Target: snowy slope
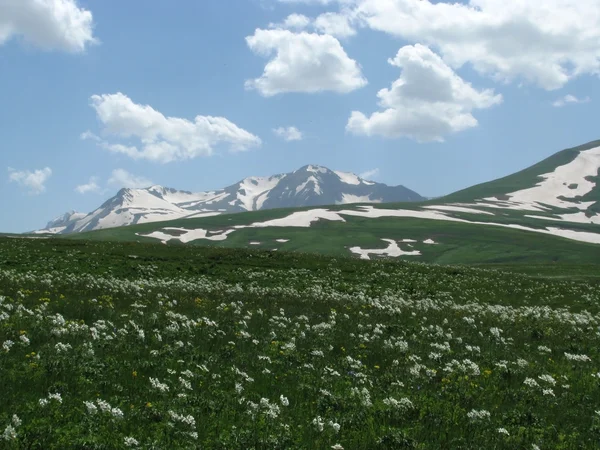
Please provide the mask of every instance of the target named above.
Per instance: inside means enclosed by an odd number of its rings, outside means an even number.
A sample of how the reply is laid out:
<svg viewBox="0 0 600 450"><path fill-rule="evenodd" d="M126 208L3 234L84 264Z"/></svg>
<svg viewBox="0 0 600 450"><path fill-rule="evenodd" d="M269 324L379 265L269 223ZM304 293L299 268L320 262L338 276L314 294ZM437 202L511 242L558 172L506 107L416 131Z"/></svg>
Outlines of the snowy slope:
<svg viewBox="0 0 600 450"><path fill-rule="evenodd" d="M510 202L531 208L551 206L558 208L575 208L586 211L595 201L584 202L578 201L577 197L582 197L591 192L596 186L596 182L589 179L598 175L600 167L600 146L579 153L574 160L567 164L558 167L553 171L540 176L543 180L531 188L509 193ZM487 198L483 200L494 200Z"/></svg>
<svg viewBox="0 0 600 450"><path fill-rule="evenodd" d="M594 222L600 210L600 141L593 141L583 145L563 150L554 154L542 161L521 171L502 178L468 188L438 199L441 203L470 207L483 207L506 210L550 213L561 216L565 215L564 220L579 221L586 223Z"/></svg>
<svg viewBox="0 0 600 450"><path fill-rule="evenodd" d="M364 180L355 174L336 171L317 165L307 165L291 173L274 175L269 177L248 177L235 184L219 190L195 193L155 185L144 189L123 189L95 210L88 214L70 212L51 222L39 232L61 234L124 226L133 224L164 221L185 218L205 217L219 214L277 208L311 206L334 204L415 201L424 200L420 195L402 186L391 187L386 185Z"/></svg>

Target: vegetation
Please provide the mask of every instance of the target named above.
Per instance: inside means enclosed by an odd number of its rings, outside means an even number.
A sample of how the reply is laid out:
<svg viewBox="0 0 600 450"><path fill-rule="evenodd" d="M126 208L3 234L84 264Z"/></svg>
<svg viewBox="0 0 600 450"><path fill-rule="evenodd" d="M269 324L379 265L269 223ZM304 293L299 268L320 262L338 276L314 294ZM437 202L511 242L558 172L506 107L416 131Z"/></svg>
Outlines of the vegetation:
<svg viewBox="0 0 600 450"><path fill-rule="evenodd" d="M512 263L517 262L542 263L549 262L600 263L599 246L548 235L508 228L446 221L404 218L366 218L346 216L344 222L322 220L308 228L294 227L261 227L240 229L232 233L224 241L195 240L186 245L234 248L258 248L266 250L291 251L302 251L335 256L351 256L350 247L356 246L369 249L384 248L388 245L381 239L414 239L417 243L403 243L399 246L405 251L418 250L422 254L417 256L400 256L405 260L445 264L468 263ZM184 219L166 222L144 224L66 236L66 239L120 242L134 241L156 243L156 239L142 236L165 227L179 227L187 229L203 228L210 230L223 230L227 223L244 224L268 219L257 218L255 213L242 213L201 219ZM432 238L436 245L427 245L422 242ZM498 218L498 222L510 223L510 219ZM176 240L170 240L169 245L182 245ZM288 239L284 244L276 239ZM475 220L484 219L483 215Z"/></svg>
<svg viewBox="0 0 600 450"><path fill-rule="evenodd" d="M530 274L459 266L442 266L384 260L371 262L311 254L121 242L0 238L0 377L3 387L0 409L0 438L3 449L56 449L175 448L242 449L438 449L597 448L600 434L599 272L595 265L529 265ZM573 277L558 278L561 272ZM518 271L521 266L505 266Z"/></svg>

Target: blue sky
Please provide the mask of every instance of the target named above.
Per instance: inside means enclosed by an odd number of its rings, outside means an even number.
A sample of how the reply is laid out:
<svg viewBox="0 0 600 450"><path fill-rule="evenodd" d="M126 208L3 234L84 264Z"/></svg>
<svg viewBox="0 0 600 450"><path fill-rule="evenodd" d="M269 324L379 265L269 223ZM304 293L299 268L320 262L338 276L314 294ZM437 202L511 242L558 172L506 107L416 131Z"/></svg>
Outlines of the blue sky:
<svg viewBox="0 0 600 450"><path fill-rule="evenodd" d="M0 232L20 232L43 227L47 221L68 210L91 211L122 187L156 184L194 191L222 188L245 177L288 172L310 163L357 173L371 172L370 179L392 185L402 184L426 196L437 196L515 172L564 148L598 139L600 42L600 24L592 0L572 1L572 18L564 19L565 0L548 0L542 12L533 0L473 0L441 10L445 2L420 0L181 0L174 2L131 0L43 0L10 0L0 4Z"/></svg>

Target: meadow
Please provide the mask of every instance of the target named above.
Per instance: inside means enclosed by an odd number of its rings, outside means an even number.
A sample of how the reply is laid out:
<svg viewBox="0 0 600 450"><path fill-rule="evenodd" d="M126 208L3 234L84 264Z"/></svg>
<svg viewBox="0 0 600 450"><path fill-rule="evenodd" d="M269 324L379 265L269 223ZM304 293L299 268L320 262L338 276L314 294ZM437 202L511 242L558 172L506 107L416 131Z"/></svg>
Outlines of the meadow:
<svg viewBox="0 0 600 450"><path fill-rule="evenodd" d="M486 266L447 266L381 259L373 261L300 253L139 243L17 238L0 238L0 448L13 449L358 449L592 449L600 447L600 280L598 266L558 264Z"/></svg>

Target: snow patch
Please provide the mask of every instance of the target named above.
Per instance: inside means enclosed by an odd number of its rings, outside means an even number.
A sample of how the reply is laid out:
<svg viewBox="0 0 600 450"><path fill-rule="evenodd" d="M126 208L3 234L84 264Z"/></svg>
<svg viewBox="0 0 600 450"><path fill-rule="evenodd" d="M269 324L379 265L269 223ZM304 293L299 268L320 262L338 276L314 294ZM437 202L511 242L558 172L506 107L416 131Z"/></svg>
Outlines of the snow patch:
<svg viewBox="0 0 600 450"><path fill-rule="evenodd" d="M334 171L335 174L339 177L342 182L347 184L354 185L359 185L361 184L361 180L358 176L353 173L344 172L338 171Z"/></svg>
<svg viewBox="0 0 600 450"><path fill-rule="evenodd" d="M286 217L271 220L264 222L259 222L248 225L238 225L233 227L238 229L250 227L310 227L312 223L322 219L326 220L346 222L337 212L333 212L325 209L311 209L313 210L295 212Z"/></svg>
<svg viewBox="0 0 600 450"><path fill-rule="evenodd" d="M600 165L600 146L579 153L575 159L569 163L558 167L552 172L540 175L542 179L536 186L507 194L510 198L510 203L516 203L521 206L534 206L547 205L560 208L571 208L575 207L584 210L596 202L578 202L574 198L590 193L595 186L595 182L585 179L588 177L597 176ZM569 201L558 198L573 199Z"/></svg>
<svg viewBox="0 0 600 450"><path fill-rule="evenodd" d="M487 211L483 211L471 208L461 206L447 205L434 205L430 206L425 206L422 208L446 211L461 212L478 214L495 215L492 213Z"/></svg>
<svg viewBox="0 0 600 450"><path fill-rule="evenodd" d="M161 230L168 231L175 231L183 233L177 236L176 236L160 231L155 231L147 235L136 233L137 236L159 239L162 243L166 243L171 240L178 240L183 243L190 242L199 239L205 239L213 241L222 241L228 238L226 236L235 230L228 230L216 235L207 236L207 230L203 229L198 229L190 230L183 228L166 227Z"/></svg>
<svg viewBox="0 0 600 450"><path fill-rule="evenodd" d="M328 169L324 167L316 165L308 165L306 169L308 172L317 173L327 173L328 171Z"/></svg>
<svg viewBox="0 0 600 450"><path fill-rule="evenodd" d="M420 251L416 250L407 252L402 250L398 245L396 241L392 239L383 239L381 240L388 243L388 247L384 249L363 249L357 246L349 248L352 253L359 254L362 259L370 259L369 254L381 255L385 255L393 257L403 256L401 255L414 256L421 255Z"/></svg>
<svg viewBox="0 0 600 450"><path fill-rule="evenodd" d="M558 215L559 218L545 216L529 215L524 215L527 217L545 220L559 221L560 222L564 221L576 223L589 224L595 224L600 225L600 214L596 214L590 217L589 217L583 212L577 212L579 213L562 214Z"/></svg>
<svg viewBox="0 0 600 450"><path fill-rule="evenodd" d="M238 192L237 197L247 211L252 211L260 208L268 196L268 192L276 186L281 179L281 176L274 176L272 177L250 177L243 180L240 184L240 190L244 190L244 194Z"/></svg>
<svg viewBox="0 0 600 450"><path fill-rule="evenodd" d="M58 234L62 232L62 231L66 229L66 226L59 226L61 227L45 228L47 229L38 230L30 232L30 234Z"/></svg>
<svg viewBox="0 0 600 450"><path fill-rule="evenodd" d="M527 204L523 204L516 202L501 201L492 196L482 199L486 201L479 201L472 204L464 204L470 206L481 206L489 208L504 209L524 211L533 211L546 212L549 208L539 205Z"/></svg>
<svg viewBox="0 0 600 450"><path fill-rule="evenodd" d="M296 187L296 194L297 194L306 188L306 187L311 181L313 184L313 188L315 193L319 195L322 193L321 189L318 183L318 180L313 176L309 176L307 180L303 183L300 185Z"/></svg>
<svg viewBox="0 0 600 450"><path fill-rule="evenodd" d="M364 203L381 203L382 201L381 199L371 200L371 199L369 195L361 196L350 194L343 193L341 202L338 202L338 204Z"/></svg>
<svg viewBox="0 0 600 450"><path fill-rule="evenodd" d="M193 218L210 217L220 215L223 213L215 211L213 212L200 212L189 215L185 217L186 219L189 218Z"/></svg>

